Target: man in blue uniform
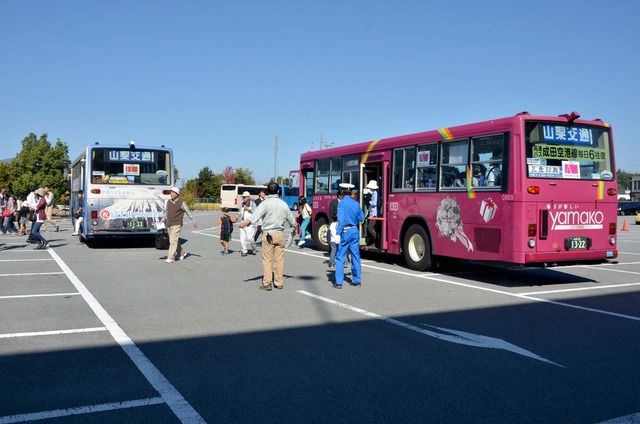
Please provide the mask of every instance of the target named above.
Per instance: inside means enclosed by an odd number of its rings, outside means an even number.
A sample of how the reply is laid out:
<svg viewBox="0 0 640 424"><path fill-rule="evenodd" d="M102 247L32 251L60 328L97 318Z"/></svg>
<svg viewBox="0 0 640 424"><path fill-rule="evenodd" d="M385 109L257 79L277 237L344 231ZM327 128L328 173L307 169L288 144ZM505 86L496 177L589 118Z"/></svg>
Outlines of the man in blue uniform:
<svg viewBox="0 0 640 424"><path fill-rule="evenodd" d="M359 243L360 235L358 227L365 219L364 214L357 201L351 197L351 189L355 186L343 182L340 186L340 192L344 198L339 202L337 215L338 221L336 231L341 237L336 256L335 263L335 281L333 287L341 290L344 277L344 264L347 256L347 252L351 252L351 260L352 278L351 285L359 287L361 283L361 269Z"/></svg>

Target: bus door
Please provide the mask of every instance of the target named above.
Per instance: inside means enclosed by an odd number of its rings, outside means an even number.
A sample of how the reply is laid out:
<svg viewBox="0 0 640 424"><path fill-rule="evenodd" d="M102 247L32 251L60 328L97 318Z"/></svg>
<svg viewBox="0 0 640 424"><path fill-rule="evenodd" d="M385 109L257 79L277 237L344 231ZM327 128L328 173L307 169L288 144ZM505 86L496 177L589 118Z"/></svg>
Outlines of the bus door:
<svg viewBox="0 0 640 424"><path fill-rule="evenodd" d="M389 167L387 162L365 163L361 169L360 181L362 186L361 189L360 204L365 215L365 221L361 229L361 239L360 244L370 249L376 250L385 249L387 244L386 231L386 219L387 191L385 188L387 185L387 174L383 171ZM377 203L376 207L377 211L376 216L371 216L372 200L374 195L373 191L377 191Z"/></svg>

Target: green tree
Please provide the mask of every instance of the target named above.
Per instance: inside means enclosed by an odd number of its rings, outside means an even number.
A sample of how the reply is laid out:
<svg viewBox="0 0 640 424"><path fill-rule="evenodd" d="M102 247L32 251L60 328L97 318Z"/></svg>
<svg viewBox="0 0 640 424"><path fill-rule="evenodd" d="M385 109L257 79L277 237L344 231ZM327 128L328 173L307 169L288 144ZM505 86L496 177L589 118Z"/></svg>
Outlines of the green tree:
<svg viewBox="0 0 640 424"><path fill-rule="evenodd" d="M234 179L236 184L256 185L256 181L252 174L251 170L243 168L237 168L234 173L235 177Z"/></svg>
<svg viewBox="0 0 640 424"><path fill-rule="evenodd" d="M214 180L214 175L209 167L205 167L200 170L197 178L196 189L196 196L200 198L208 198L217 197L215 185ZM219 187L218 192L219 194Z"/></svg>
<svg viewBox="0 0 640 424"><path fill-rule="evenodd" d="M618 190L620 194L624 194L624 190L629 190L631 187L631 183L633 174L631 174L619 169L617 172Z"/></svg>
<svg viewBox="0 0 640 424"><path fill-rule="evenodd" d="M12 194L12 182L11 167L10 163L0 162L0 188L4 188L8 189Z"/></svg>
<svg viewBox="0 0 640 424"><path fill-rule="evenodd" d="M11 190L19 197L25 197L33 186L42 186L49 185L56 196L60 200L68 199L68 185L64 174L70 165L68 153L68 145L58 138L54 146L48 141L46 132L39 139L33 132L22 140L22 149L11 162L11 173L12 177Z"/></svg>

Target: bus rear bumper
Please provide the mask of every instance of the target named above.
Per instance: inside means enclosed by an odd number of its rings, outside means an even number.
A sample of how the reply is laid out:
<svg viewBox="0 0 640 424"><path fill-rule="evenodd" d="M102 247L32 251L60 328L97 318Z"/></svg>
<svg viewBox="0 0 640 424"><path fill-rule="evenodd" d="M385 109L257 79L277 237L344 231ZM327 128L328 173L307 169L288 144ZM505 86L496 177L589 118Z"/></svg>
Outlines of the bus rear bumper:
<svg viewBox="0 0 640 424"><path fill-rule="evenodd" d="M528 253L524 255L524 263L532 265L535 264L565 262L574 262L605 261L617 258L618 254L618 250L599 250L595 251L591 250L574 250L576 251L552 252L546 252Z"/></svg>

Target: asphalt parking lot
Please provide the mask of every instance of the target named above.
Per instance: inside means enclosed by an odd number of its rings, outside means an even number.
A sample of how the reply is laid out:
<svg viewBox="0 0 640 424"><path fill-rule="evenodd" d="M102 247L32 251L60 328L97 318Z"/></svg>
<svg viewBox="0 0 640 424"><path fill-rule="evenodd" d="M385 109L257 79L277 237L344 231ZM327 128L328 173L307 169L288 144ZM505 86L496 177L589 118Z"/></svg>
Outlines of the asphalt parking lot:
<svg viewBox="0 0 640 424"><path fill-rule="evenodd" d="M285 256L285 290L260 291L261 257L241 257L236 228L231 255L222 256L216 228L219 213L198 214L199 230L186 223L182 236L187 259L166 265L166 251L155 250L151 243L128 240L86 246L71 236L70 222L63 220L61 233L44 233L51 245L39 252L20 237L0 236L0 423L37 421L63 423L329 422L628 423L640 423L640 363L636 358L640 347L640 227L629 217L618 217L619 229L627 219L627 231L618 232L620 258L609 264L521 270L502 270L467 264L447 273L416 273L403 266L397 257L364 256L362 288L332 289L333 272L324 262L327 258L310 243L301 248L291 246Z"/></svg>

